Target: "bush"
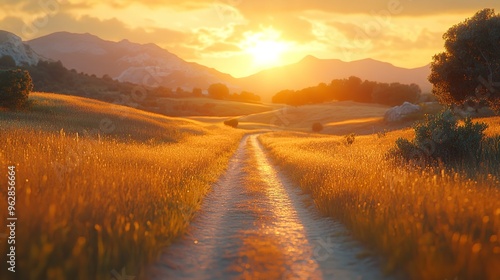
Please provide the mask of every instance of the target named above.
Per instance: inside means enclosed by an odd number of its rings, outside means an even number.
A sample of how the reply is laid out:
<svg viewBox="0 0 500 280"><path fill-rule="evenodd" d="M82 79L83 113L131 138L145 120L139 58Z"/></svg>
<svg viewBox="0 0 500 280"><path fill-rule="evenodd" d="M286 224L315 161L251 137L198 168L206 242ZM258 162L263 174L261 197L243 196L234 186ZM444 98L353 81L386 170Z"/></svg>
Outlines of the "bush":
<svg viewBox="0 0 500 280"><path fill-rule="evenodd" d="M319 132L323 130L323 127L321 123L317 122L313 124L312 125L312 131L315 132Z"/></svg>
<svg viewBox="0 0 500 280"><path fill-rule="evenodd" d="M229 91L228 87L224 84L220 83L214 83L216 84L211 84L208 88L208 95L213 98L216 99L221 99L221 100L225 99L229 97Z"/></svg>
<svg viewBox="0 0 500 280"><path fill-rule="evenodd" d="M239 123L237 119L232 119L224 121L224 124L231 127L236 128L237 128L237 127Z"/></svg>
<svg viewBox="0 0 500 280"><path fill-rule="evenodd" d="M483 141L482 146L481 162L484 163L483 170L484 166L488 166L492 170L500 170L500 135L495 135L497 136L487 138Z"/></svg>
<svg viewBox="0 0 500 280"><path fill-rule="evenodd" d="M416 124L414 128L415 132L415 136L414 140L410 141L400 138L396 142L396 147L393 152L407 160L416 159L422 159L426 161L434 161L439 160L445 163L450 163L465 160L479 160L481 153L481 148L484 138L484 131L488 126L483 123L473 123L470 118L466 118L463 125L458 125L458 119L448 110L438 114L427 116L425 121Z"/></svg>
<svg viewBox="0 0 500 280"><path fill-rule="evenodd" d="M377 132L377 136L379 139L382 138L386 137L387 133L387 130L385 129L381 131L379 131Z"/></svg>
<svg viewBox="0 0 500 280"><path fill-rule="evenodd" d="M344 136L344 140L345 139L347 145L352 145L354 143L356 135L355 133L351 133L349 134Z"/></svg>
<svg viewBox="0 0 500 280"><path fill-rule="evenodd" d="M26 106L29 93L33 90L33 85L32 80L30 75L27 71L18 69L14 70L0 71L0 107L3 107L11 109L19 109Z"/></svg>

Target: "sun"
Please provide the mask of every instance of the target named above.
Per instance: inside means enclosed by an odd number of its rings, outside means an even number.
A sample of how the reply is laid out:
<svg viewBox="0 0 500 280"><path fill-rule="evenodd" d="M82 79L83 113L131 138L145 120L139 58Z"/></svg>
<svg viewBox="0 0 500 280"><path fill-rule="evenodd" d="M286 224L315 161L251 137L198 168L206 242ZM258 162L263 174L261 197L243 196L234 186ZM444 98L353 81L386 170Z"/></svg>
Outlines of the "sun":
<svg viewBox="0 0 500 280"><path fill-rule="evenodd" d="M276 31L273 30L269 31L256 33L246 34L246 39L244 43L243 49L252 57L253 63L257 66L272 66L276 65L280 63L282 54L286 52L288 48L287 43L280 40L279 35Z"/></svg>
<svg viewBox="0 0 500 280"><path fill-rule="evenodd" d="M251 46L246 49L247 52L253 56L253 62L257 65L274 65L280 62L281 54L285 51L286 47L283 42L279 42L268 40L264 40L260 41L257 41Z"/></svg>

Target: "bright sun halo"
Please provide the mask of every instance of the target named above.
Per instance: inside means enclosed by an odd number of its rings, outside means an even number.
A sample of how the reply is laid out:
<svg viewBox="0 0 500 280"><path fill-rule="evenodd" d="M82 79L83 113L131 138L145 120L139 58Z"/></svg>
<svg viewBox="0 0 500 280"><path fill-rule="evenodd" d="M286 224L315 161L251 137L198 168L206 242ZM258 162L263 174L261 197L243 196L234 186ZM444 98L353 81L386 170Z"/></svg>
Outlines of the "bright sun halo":
<svg viewBox="0 0 500 280"><path fill-rule="evenodd" d="M253 61L255 65L260 66L272 66L280 63L281 55L286 51L287 47L286 43L279 41L279 35L274 32L267 32L265 33L260 33L248 35L247 36L244 48L246 52L252 56Z"/></svg>

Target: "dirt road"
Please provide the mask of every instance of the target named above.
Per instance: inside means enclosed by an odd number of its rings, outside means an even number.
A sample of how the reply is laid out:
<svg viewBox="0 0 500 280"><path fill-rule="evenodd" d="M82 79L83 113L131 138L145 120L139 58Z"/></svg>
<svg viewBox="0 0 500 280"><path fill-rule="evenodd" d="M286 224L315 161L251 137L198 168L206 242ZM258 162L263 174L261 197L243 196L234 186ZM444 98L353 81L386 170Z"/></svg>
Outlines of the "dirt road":
<svg viewBox="0 0 500 280"><path fill-rule="evenodd" d="M152 267L147 276L151 279L385 279L381 274L375 261L370 258L359 258L364 252L362 247L348 236L344 227L331 219L320 216L311 204L311 198L301 193L299 188L288 181L270 161L255 134L244 138L229 164L227 172L220 178L204 201L200 212L191 224L189 233L166 249L159 262Z"/></svg>

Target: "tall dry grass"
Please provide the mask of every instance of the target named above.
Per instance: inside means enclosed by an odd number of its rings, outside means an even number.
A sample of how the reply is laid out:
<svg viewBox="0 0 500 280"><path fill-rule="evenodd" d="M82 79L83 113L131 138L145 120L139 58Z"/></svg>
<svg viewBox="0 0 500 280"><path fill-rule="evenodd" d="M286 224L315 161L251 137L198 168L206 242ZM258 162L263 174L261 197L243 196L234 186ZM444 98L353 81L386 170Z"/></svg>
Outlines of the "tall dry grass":
<svg viewBox="0 0 500 280"><path fill-rule="evenodd" d="M142 266L154 259L160 250L178 236L183 233L211 185L223 172L243 133L221 126L212 126L211 130L180 119L173 119L134 110L119 122L114 132L106 135L82 134L64 131L91 128L104 117L116 117L99 104L68 97L50 97L43 100L31 112L3 113L1 121L0 172L4 173L2 186L6 184L7 165L16 165L16 214L18 218L16 230L16 251L17 271L14 275L5 269L0 270L0 279L13 276L17 279L112 279L124 271L127 275L140 276ZM0 194L0 219L5 221L7 217L7 189L2 187ZM0 242L1 262L6 264L7 242ZM54 106L62 98L65 103ZM77 125L67 119L80 121ZM81 110L87 113L73 115ZM64 130L55 131L58 126ZM59 119L55 124L51 119Z"/></svg>
<svg viewBox="0 0 500 280"><path fill-rule="evenodd" d="M357 137L353 145L346 145L341 137L314 136L294 133L275 133L262 135L260 139L275 161L302 189L311 194L318 209L344 223L356 237L385 258L384 271L398 273L412 279L500 279L500 187L499 172L478 174L473 178L468 177L462 172L455 172L442 167L422 169L399 165L386 157L387 153L398 137L412 137L413 131L406 130L388 133L384 137L370 136ZM488 120L491 127L487 133L492 134L498 133L498 119Z"/></svg>

